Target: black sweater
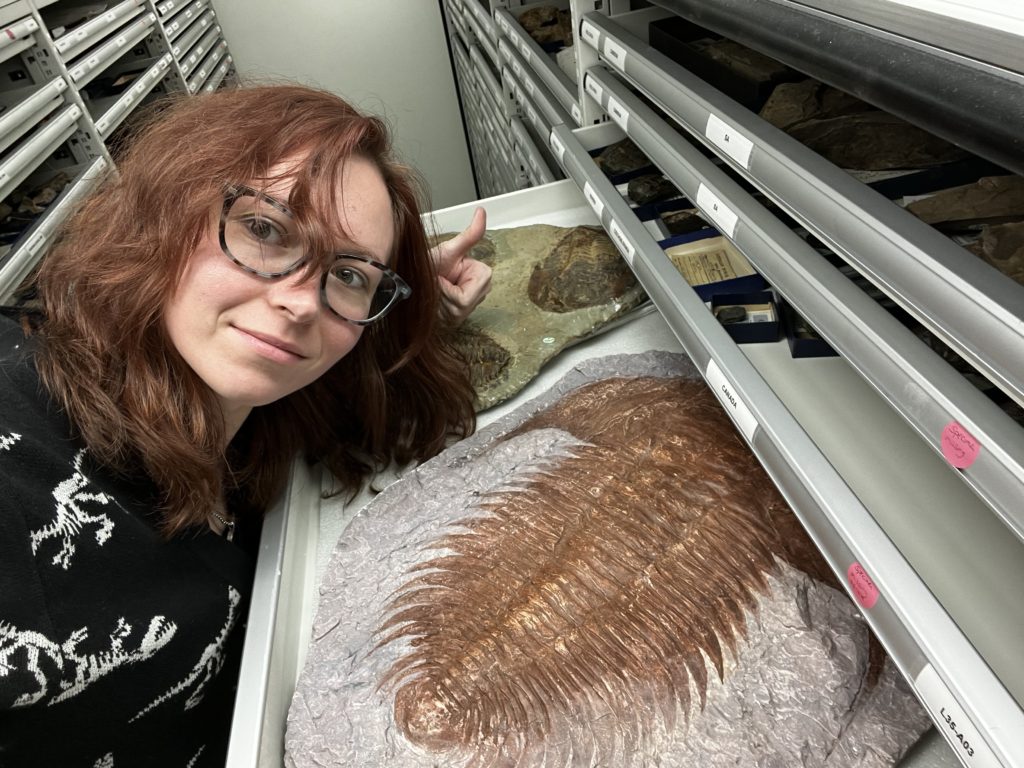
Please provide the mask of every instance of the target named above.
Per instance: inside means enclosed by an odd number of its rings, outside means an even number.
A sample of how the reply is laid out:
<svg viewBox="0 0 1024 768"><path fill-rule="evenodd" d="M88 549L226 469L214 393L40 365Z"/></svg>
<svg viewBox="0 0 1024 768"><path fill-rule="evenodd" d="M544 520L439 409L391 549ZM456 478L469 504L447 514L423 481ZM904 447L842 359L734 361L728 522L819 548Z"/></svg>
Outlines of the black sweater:
<svg viewBox="0 0 1024 768"><path fill-rule="evenodd" d="M211 532L193 532L167 542L156 529L157 490L147 476L119 476L95 463L40 385L32 360L30 346L9 320L0 315L0 767L95 768L223 766L254 566L251 554Z"/></svg>

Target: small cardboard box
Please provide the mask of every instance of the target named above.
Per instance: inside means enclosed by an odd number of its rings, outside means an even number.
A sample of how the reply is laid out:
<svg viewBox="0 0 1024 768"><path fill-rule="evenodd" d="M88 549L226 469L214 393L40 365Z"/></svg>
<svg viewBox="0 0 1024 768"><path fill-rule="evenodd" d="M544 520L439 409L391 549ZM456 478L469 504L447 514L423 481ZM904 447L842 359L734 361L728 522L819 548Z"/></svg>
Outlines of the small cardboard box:
<svg viewBox="0 0 1024 768"><path fill-rule="evenodd" d="M738 343L766 343L775 342L779 339L780 325L779 313L772 291L758 291L757 292L714 294L710 302L712 312L732 338ZM741 308L745 311L742 319L730 320L726 318L733 308Z"/></svg>
<svg viewBox="0 0 1024 768"><path fill-rule="evenodd" d="M838 354L817 332L813 327L788 304L780 302L781 315L783 328L788 341L792 357L796 358L837 356Z"/></svg>
<svg viewBox="0 0 1024 768"><path fill-rule="evenodd" d="M725 293L739 293L763 290L768 284L737 248L726 238L712 228L663 240L660 244L666 255L688 283L692 286L703 301L710 301L713 295Z"/></svg>

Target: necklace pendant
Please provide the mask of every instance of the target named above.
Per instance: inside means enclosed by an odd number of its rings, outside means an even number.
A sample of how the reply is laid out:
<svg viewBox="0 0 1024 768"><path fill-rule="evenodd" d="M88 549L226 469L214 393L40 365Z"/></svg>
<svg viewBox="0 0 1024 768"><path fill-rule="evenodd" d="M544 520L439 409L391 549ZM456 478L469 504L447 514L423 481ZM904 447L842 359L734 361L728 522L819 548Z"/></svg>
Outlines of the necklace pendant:
<svg viewBox="0 0 1024 768"><path fill-rule="evenodd" d="M232 542L234 536L236 523L233 521L225 521L224 525L224 529L222 535L228 542Z"/></svg>

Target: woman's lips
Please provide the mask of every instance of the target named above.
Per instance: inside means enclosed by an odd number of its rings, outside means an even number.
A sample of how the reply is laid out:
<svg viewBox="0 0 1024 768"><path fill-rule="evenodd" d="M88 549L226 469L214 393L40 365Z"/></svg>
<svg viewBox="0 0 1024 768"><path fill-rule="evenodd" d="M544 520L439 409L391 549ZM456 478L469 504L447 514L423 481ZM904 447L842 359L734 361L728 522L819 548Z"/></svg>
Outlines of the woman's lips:
<svg viewBox="0 0 1024 768"><path fill-rule="evenodd" d="M243 336L257 353L264 357L280 362L295 362L306 358L299 346L271 335L235 326L231 326Z"/></svg>

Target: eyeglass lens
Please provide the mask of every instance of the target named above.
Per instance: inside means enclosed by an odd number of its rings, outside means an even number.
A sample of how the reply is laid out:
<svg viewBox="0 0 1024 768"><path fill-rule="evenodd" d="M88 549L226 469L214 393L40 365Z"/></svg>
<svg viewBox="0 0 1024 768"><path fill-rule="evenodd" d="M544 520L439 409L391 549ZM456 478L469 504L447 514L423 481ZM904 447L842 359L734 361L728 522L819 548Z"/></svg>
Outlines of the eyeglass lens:
<svg viewBox="0 0 1024 768"><path fill-rule="evenodd" d="M264 276L276 276L291 271L304 261L306 255L296 223L290 216L259 197L243 194L232 200L224 218L224 241L230 256L245 267ZM379 268L357 257L339 256L328 270L323 285L323 296L329 307L343 317L353 320L368 320L385 311L396 298L399 292L395 279Z"/></svg>

